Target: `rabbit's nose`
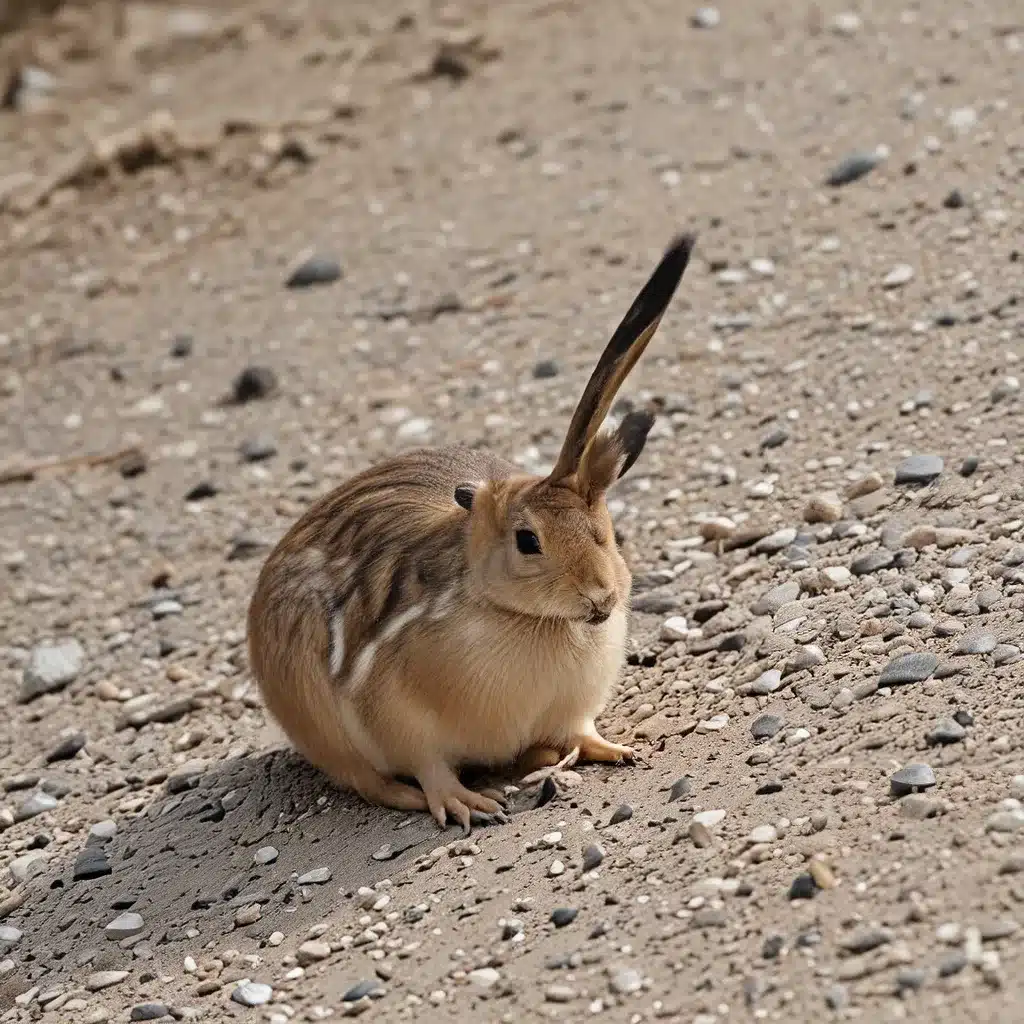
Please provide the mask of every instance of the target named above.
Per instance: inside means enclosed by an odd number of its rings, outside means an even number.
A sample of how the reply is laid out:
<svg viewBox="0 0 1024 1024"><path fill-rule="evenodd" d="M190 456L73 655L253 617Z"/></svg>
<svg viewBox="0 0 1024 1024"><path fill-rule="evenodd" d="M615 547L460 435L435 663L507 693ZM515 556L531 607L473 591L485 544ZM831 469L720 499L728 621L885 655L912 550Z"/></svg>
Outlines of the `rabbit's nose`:
<svg viewBox="0 0 1024 1024"><path fill-rule="evenodd" d="M616 596L613 590L605 590L589 595L588 600L591 606L590 622L596 624L602 623L608 619L616 604Z"/></svg>

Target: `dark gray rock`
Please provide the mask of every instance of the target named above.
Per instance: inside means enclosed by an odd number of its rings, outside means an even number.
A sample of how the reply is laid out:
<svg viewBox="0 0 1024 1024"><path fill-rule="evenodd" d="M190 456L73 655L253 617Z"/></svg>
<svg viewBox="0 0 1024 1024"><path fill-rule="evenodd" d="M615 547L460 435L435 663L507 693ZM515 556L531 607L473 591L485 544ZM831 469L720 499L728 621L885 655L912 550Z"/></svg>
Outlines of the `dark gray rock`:
<svg viewBox="0 0 1024 1024"><path fill-rule="evenodd" d="M86 846L77 857L73 871L73 877L74 881L90 880L110 875L112 870L105 853L100 846Z"/></svg>
<svg viewBox="0 0 1024 1024"><path fill-rule="evenodd" d="M944 462L942 458L936 455L913 455L901 462L897 467L895 473L895 481L896 485L909 484L923 485L930 483L944 471Z"/></svg>
<svg viewBox="0 0 1024 1024"><path fill-rule="evenodd" d="M762 714L751 723L750 730L753 738L759 740L772 738L780 732L784 726L784 719L777 715L771 714Z"/></svg>
<svg viewBox="0 0 1024 1024"><path fill-rule="evenodd" d="M604 850L597 844L592 843L587 846L583 852L582 859L582 866L584 871L591 871L597 868L603 862L604 856Z"/></svg>
<svg viewBox="0 0 1024 1024"><path fill-rule="evenodd" d="M959 742L966 738L967 733L963 725L952 719L944 719L926 735L926 740L929 745L944 745Z"/></svg>
<svg viewBox="0 0 1024 1024"><path fill-rule="evenodd" d="M244 368L234 380L232 390L232 400L238 404L244 404L270 396L277 388L277 378L275 373L270 367L251 365Z"/></svg>
<svg viewBox="0 0 1024 1024"><path fill-rule="evenodd" d="M47 764L71 759L86 746L87 738L85 732L77 732L66 737L46 755L45 759Z"/></svg>
<svg viewBox="0 0 1024 1024"><path fill-rule="evenodd" d="M268 435L258 435L242 442L239 449L241 457L248 462L257 462L266 460L276 455L278 451L277 443L274 438Z"/></svg>
<svg viewBox="0 0 1024 1024"><path fill-rule="evenodd" d="M878 681L880 687L907 684L924 681L932 676L939 664L939 660L937 656L928 652L914 652L898 656L890 661L883 670Z"/></svg>
<svg viewBox="0 0 1024 1024"><path fill-rule="evenodd" d="M670 790L668 802L674 802L687 797L692 794L693 788L692 778L684 776L674 782Z"/></svg>
<svg viewBox="0 0 1024 1024"><path fill-rule="evenodd" d="M130 1012L130 1021L148 1021L159 1020L170 1015L170 1010L165 1004L153 1002L135 1005Z"/></svg>
<svg viewBox="0 0 1024 1024"><path fill-rule="evenodd" d="M378 980L371 979L360 981L348 989L342 997L344 1003L354 1003L364 998L381 999L386 993L386 989Z"/></svg>
<svg viewBox="0 0 1024 1024"><path fill-rule="evenodd" d="M314 255L296 267L286 281L286 287L290 289L300 289L333 283L341 278L342 272L340 264L336 259L321 255Z"/></svg>
<svg viewBox="0 0 1024 1024"><path fill-rule="evenodd" d="M556 908L551 915L551 922L558 928L562 928L572 923L578 915L578 910L575 908Z"/></svg>
<svg viewBox="0 0 1024 1024"><path fill-rule="evenodd" d="M825 180L826 185L830 187L841 187L852 183L862 178L871 172L881 162L878 153L863 151L853 153L844 158L830 171Z"/></svg>
<svg viewBox="0 0 1024 1024"><path fill-rule="evenodd" d="M850 571L857 576L870 574L892 566L895 560L895 556L893 552L883 549L878 549L859 556L850 563Z"/></svg>
<svg viewBox="0 0 1024 1024"><path fill-rule="evenodd" d="M890 780L892 794L897 797L907 795L917 790L926 789L936 785L935 774L929 765L921 763L913 763L905 766L892 774Z"/></svg>
<svg viewBox="0 0 1024 1024"><path fill-rule="evenodd" d="M633 815L633 808L628 804L625 803L618 806L611 816L609 822L610 826L629 820Z"/></svg>

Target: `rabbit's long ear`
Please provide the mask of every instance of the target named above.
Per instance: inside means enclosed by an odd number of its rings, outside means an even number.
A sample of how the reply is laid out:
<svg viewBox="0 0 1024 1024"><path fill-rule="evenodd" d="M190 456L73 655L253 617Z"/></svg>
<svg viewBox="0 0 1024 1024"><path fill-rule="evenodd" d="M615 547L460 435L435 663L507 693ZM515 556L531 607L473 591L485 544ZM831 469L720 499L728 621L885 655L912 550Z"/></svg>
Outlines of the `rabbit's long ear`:
<svg viewBox="0 0 1024 1024"><path fill-rule="evenodd" d="M560 454L548 479L555 481L565 480L577 471L586 450L605 419L624 380L651 340L688 264L695 241L695 235L687 234L676 237L615 331L591 376L573 415Z"/></svg>

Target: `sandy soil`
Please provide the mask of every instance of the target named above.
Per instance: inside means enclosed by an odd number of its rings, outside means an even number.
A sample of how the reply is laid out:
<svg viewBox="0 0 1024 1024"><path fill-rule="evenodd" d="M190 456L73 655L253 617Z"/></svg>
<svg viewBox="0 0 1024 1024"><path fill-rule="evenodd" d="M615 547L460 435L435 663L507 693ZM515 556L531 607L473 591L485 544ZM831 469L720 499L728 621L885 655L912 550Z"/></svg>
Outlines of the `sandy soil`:
<svg viewBox="0 0 1024 1024"><path fill-rule="evenodd" d="M717 12L655 0L532 0L454 5L312 1L294 4L126 5L125 36L81 4L3 40L8 107L0 113L0 690L6 719L0 734L0 1019L14 1021L383 1019L429 1021L1020 1021L1024 974L1024 410L1020 389L1024 351L1024 19L1010 2L724 4ZM521 787L510 823L461 835L342 795L288 751L262 709L245 664L244 611L262 557L309 502L352 472L410 443L481 442L531 468L547 465L599 348L669 238L680 228L700 231L698 254L628 393L663 409L654 436L613 503L635 576L630 663L601 727L641 752L637 767L583 767L556 786ZM333 281L298 290L285 282L310 256L338 263ZM230 400L245 370L273 388L243 403Z"/></svg>

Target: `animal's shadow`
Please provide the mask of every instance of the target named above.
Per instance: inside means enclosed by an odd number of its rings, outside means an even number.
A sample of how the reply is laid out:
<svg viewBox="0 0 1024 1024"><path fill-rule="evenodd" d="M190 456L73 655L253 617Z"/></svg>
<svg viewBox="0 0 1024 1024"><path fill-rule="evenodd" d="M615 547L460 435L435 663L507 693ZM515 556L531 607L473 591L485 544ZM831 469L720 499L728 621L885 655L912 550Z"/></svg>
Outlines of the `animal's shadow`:
<svg viewBox="0 0 1024 1024"><path fill-rule="evenodd" d="M124 969L138 959L177 973L187 952L199 960L224 948L253 949L277 930L301 935L361 885L371 885L395 871L399 863L462 836L458 826L442 831L430 817L370 806L353 794L340 791L323 775L289 750L216 763L193 776L179 774L168 778L164 794L140 814L117 822L117 834L105 840L95 836L70 844L73 854L51 859L15 892L24 901L3 921L24 933L20 941L0 953L16 963L0 987L0 1008L8 1004L18 992L84 978L95 970ZM144 926L138 934L116 942L105 937L105 926L127 910L142 915ZM539 805L554 795L552 785L521 791L512 810ZM260 905L259 920L238 925L240 909Z"/></svg>

